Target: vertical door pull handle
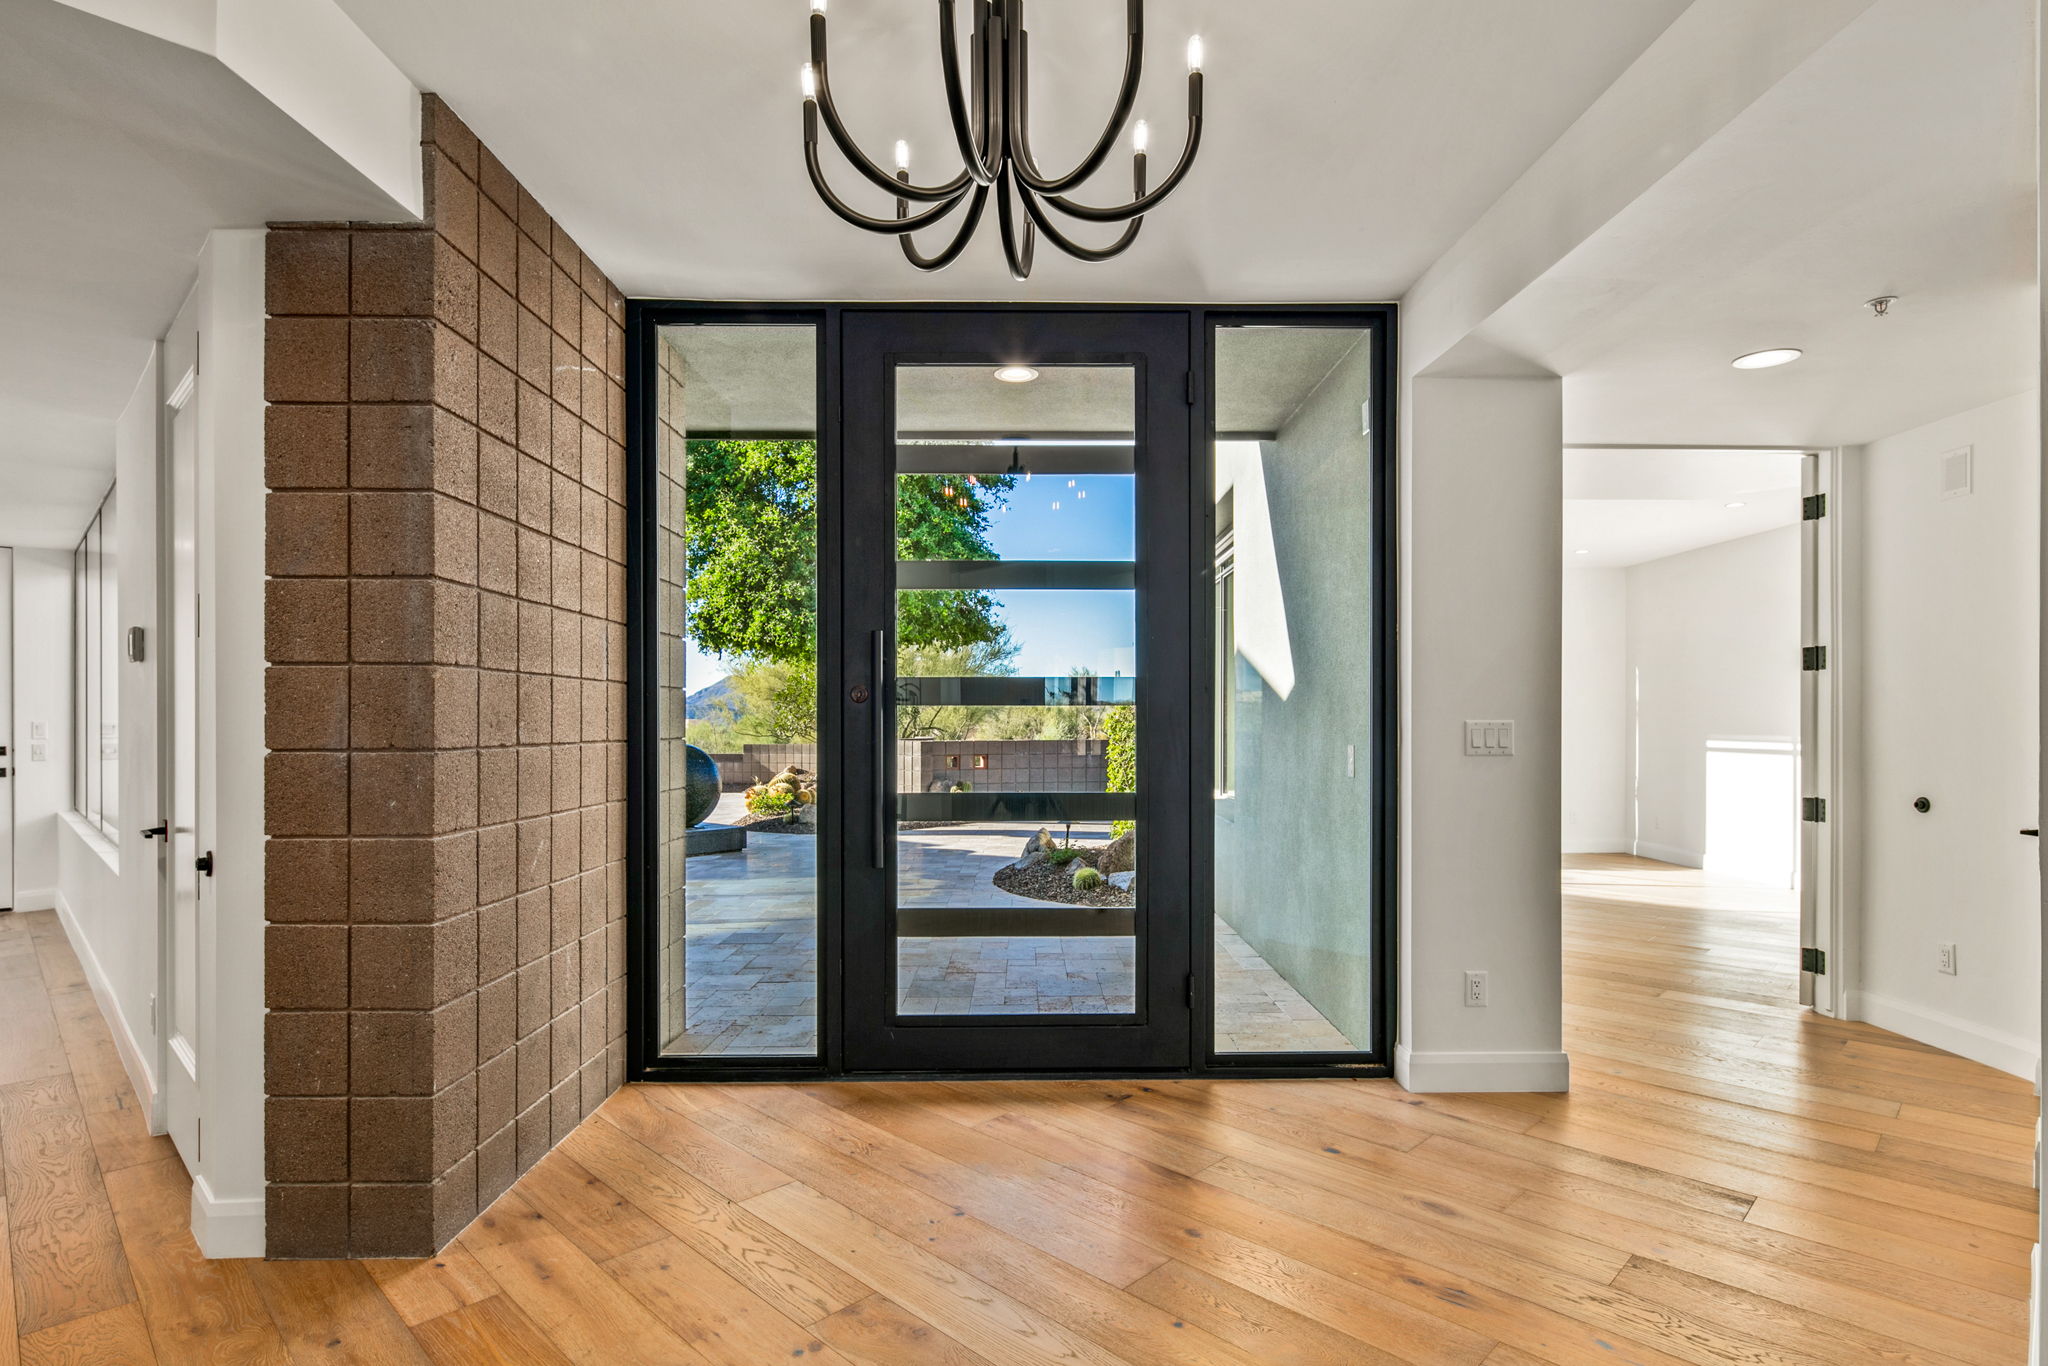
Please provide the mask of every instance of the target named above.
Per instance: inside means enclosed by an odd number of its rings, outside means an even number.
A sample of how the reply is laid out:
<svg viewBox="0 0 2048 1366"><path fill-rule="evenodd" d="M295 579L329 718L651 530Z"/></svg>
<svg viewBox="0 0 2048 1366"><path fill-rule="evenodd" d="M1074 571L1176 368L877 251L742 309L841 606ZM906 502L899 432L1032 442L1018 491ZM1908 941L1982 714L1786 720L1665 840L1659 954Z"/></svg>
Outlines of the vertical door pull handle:
<svg viewBox="0 0 2048 1366"><path fill-rule="evenodd" d="M889 656L889 633L886 628L873 631L873 738L874 758L873 801L873 867L878 870L887 868L889 809L889 765L894 761L893 746L890 742L891 708L888 684Z"/></svg>

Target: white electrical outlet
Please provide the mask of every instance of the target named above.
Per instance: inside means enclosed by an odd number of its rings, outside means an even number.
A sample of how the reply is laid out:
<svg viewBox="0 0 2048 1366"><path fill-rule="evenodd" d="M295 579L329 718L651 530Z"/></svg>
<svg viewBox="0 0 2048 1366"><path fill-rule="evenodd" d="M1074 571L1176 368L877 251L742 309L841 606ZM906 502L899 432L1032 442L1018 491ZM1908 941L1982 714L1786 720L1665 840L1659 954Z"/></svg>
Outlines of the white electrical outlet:
<svg viewBox="0 0 2048 1366"><path fill-rule="evenodd" d="M1464 975L1464 1004L1468 1007L1486 1007L1488 1003L1488 988L1487 973L1483 971L1466 971Z"/></svg>
<svg viewBox="0 0 2048 1366"><path fill-rule="evenodd" d="M1465 723L1465 752L1467 756L1508 757L1515 753L1514 722L1509 720L1469 720Z"/></svg>
<svg viewBox="0 0 2048 1366"><path fill-rule="evenodd" d="M1939 943L1938 947L1938 972L1945 975L1957 975L1957 945L1953 943Z"/></svg>

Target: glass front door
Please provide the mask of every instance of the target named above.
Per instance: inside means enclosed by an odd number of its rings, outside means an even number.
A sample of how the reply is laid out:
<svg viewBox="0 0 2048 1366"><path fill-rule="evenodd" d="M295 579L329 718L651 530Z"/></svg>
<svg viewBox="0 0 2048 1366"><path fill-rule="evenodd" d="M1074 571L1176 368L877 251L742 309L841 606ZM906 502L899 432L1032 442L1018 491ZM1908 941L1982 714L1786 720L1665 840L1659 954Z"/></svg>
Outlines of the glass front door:
<svg viewBox="0 0 2048 1366"><path fill-rule="evenodd" d="M1188 482L1181 471L1188 421L1185 325L1140 313L1023 315L886 312L848 316L844 430L848 485L846 767L867 779L849 798L860 818L847 824L847 1064L850 1070L1165 1067L1184 1062L1188 1045L1187 747L1170 743L1188 716Z"/></svg>

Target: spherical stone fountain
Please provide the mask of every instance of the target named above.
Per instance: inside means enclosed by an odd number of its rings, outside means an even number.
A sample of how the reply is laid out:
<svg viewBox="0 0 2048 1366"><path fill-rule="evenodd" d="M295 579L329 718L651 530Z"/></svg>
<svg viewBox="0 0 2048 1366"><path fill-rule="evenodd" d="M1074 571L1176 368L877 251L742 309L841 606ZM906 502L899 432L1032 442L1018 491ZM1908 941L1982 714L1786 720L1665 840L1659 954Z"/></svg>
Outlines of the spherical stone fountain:
<svg viewBox="0 0 2048 1366"><path fill-rule="evenodd" d="M684 837L686 857L744 850L748 834L743 828L705 822L706 818L717 805L721 790L720 772L716 762L707 752L694 745L685 745L684 808L686 826Z"/></svg>

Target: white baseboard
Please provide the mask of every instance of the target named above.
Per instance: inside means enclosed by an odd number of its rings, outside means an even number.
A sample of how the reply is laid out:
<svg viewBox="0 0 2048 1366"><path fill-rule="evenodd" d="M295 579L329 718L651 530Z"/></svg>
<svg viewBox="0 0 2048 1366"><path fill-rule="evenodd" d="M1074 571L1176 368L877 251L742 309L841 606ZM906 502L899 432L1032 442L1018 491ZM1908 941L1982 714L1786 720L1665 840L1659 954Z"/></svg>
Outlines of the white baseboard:
<svg viewBox="0 0 2048 1366"><path fill-rule="evenodd" d="M32 889L16 889L14 893L13 909L22 912L52 910L56 908L57 892L56 888L34 888Z"/></svg>
<svg viewBox="0 0 2048 1366"><path fill-rule="evenodd" d="M1565 839L1561 845L1561 854L1629 854L1632 849L1632 842L1626 835L1603 839Z"/></svg>
<svg viewBox="0 0 2048 1366"><path fill-rule="evenodd" d="M1394 1059L1396 1081L1408 1091L1422 1093L1548 1093L1569 1091L1570 1070L1568 1055L1563 1052L1413 1052L1404 1044L1397 1044Z"/></svg>
<svg viewBox="0 0 2048 1366"><path fill-rule="evenodd" d="M225 1199L214 1197L203 1175L195 1175L192 1181L191 1230L202 1254L209 1259L258 1258L265 1256L265 1198L260 1196Z"/></svg>
<svg viewBox="0 0 2048 1366"><path fill-rule="evenodd" d="M1868 991L1858 990L1847 993L1847 1017L1863 1021L2028 1080L2035 1078L2040 1053L2035 1041L1989 1029L1955 1016Z"/></svg>
<svg viewBox="0 0 2048 1366"><path fill-rule="evenodd" d="M71 908L59 892L54 895L54 907L60 924L79 962L114 1043L125 1070L148 1119L149 1131L155 1135L165 1132L163 1102L153 1071L130 1025L121 1009L108 976L79 925Z"/></svg>
<svg viewBox="0 0 2048 1366"><path fill-rule="evenodd" d="M1637 856L1688 868L1698 868L1703 866L1704 852L1647 841L1636 841L1633 849Z"/></svg>

